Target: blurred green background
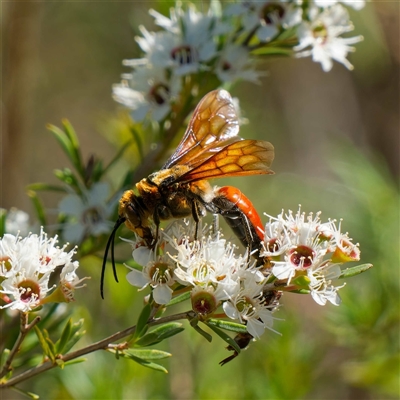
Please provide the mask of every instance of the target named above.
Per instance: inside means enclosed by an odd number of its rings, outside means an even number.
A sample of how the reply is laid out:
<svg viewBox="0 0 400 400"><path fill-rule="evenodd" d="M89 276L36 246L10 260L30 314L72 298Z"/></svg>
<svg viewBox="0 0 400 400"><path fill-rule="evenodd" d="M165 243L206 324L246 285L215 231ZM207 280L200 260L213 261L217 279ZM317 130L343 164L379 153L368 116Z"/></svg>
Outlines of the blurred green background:
<svg viewBox="0 0 400 400"><path fill-rule="evenodd" d="M322 211L322 218L343 218L343 228L361 247L361 261L373 263L375 268L350 280L340 292L344 303L338 308L331 305L320 307L309 296L285 295L274 326L283 336L268 332L235 360L221 368L217 362L228 356L223 343L216 336L211 345L190 329L166 343L162 348L173 353L172 359L165 364L170 373L166 375L142 368L127 360L115 360L112 355L101 352L89 355L86 363L48 372L21 385L24 389L41 394L43 399L394 399L400 398L399 379L399 192L399 3L376 1L351 14L357 33L365 37L350 58L356 69L351 72L337 63L328 74L309 59L269 59L259 67L269 72L260 86L241 82L233 87L232 94L239 97L242 110L249 123L241 128L241 137L267 139L276 146L275 176L226 179L217 183L236 185L251 198L259 211L275 215L283 208L297 210L299 203L304 211ZM61 118L68 118L77 130L85 157L94 154L109 161L116 150L111 143L121 109L111 98L111 84L119 82L123 59L139 57L138 48L133 39L142 23L150 30L155 29L147 10L152 7L166 14L173 2L14 2L2 3L2 71L1 208L17 207L34 215L24 187L33 182L57 182L52 170L69 165L67 159L45 127L47 123L61 125ZM77 348L135 323L143 295L122 280L118 285L108 280L106 301L100 299L98 287L100 263L97 258L82 260L80 276L92 275L87 288L77 292L77 301L72 306L74 319L85 317L87 334ZM55 212L59 198L52 194L42 194L49 213ZM125 167L122 163L110 177L111 182L118 179ZM6 392L4 399L21 398L16 393ZM196 2L198 9L207 8L207 2Z"/></svg>

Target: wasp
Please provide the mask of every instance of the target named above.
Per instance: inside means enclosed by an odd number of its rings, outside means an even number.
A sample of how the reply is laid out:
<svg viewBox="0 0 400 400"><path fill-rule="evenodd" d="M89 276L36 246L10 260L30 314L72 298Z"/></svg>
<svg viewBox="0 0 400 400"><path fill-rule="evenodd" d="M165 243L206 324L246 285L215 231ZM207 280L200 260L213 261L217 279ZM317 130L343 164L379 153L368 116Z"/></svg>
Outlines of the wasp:
<svg viewBox="0 0 400 400"><path fill-rule="evenodd" d="M103 298L104 273L108 251L111 245L111 255L115 279L117 280L114 259L114 237L119 226L123 223L140 237L150 249L157 243L159 225L161 221L192 216L196 224L209 212L223 216L243 244L250 249L261 249L260 244L263 238L263 230L260 218L249 199L236 188L227 186L220 188L212 186L207 179L234 176L245 176L259 174L273 174L270 167L274 157L274 146L267 141L253 140L244 140L239 135L239 121L232 98L227 91L221 89L212 91L205 95L195 109L181 142L160 171L153 173L136 184L136 190L126 190L119 201L119 217L107 243L103 263L101 281L101 294ZM155 225L155 233L151 227Z"/></svg>

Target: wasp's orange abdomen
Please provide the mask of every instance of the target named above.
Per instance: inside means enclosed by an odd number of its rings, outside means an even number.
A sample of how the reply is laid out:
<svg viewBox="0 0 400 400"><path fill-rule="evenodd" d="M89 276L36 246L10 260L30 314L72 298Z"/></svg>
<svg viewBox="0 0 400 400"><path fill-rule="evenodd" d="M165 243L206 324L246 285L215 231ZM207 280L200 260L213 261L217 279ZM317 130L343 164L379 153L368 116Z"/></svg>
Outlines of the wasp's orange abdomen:
<svg viewBox="0 0 400 400"><path fill-rule="evenodd" d="M264 230L262 222L260 217L258 213L249 199L238 189L234 187L230 186L225 186L217 189L217 195L224 197L231 202L235 206L239 208L248 219L253 227L261 241L264 239Z"/></svg>

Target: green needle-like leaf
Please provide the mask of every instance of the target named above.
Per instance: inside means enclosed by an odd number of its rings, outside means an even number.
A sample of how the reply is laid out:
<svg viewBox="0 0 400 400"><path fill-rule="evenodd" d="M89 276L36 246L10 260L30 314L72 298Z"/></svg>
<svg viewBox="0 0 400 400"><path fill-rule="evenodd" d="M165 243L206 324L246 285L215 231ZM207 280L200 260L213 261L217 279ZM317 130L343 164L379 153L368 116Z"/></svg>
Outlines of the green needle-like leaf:
<svg viewBox="0 0 400 400"><path fill-rule="evenodd" d="M360 274L368 270L374 266L371 264L363 264L357 266L348 268L342 271L341 276L340 274L339 279L347 278L352 277L356 275Z"/></svg>
<svg viewBox="0 0 400 400"><path fill-rule="evenodd" d="M70 338L71 334L72 322L70 318L66 323L60 338L56 343L56 353L60 355L63 351Z"/></svg>
<svg viewBox="0 0 400 400"><path fill-rule="evenodd" d="M77 170L82 177L83 175L83 167L81 162L80 155L78 154L73 142L71 140L70 133L68 129L69 128L65 129L65 124L64 127L64 131L57 127L50 124L46 126L53 134L61 146L67 156L70 160L72 164Z"/></svg>
<svg viewBox="0 0 400 400"><path fill-rule="evenodd" d="M63 182L70 186L74 187L77 190L78 194L81 190L81 186L78 179L72 171L68 168L64 168L63 170L55 169L54 172L55 176Z"/></svg>
<svg viewBox="0 0 400 400"><path fill-rule="evenodd" d="M45 331L42 332L38 326L35 326L34 328L40 344L45 355L48 357L54 362L55 358L55 354L52 350L52 348L49 343L48 338Z"/></svg>
<svg viewBox="0 0 400 400"><path fill-rule="evenodd" d="M177 304L181 302L185 301L190 298L190 291L183 293L173 298L166 306L169 306Z"/></svg>
<svg viewBox="0 0 400 400"><path fill-rule="evenodd" d="M133 336L133 339L139 338L145 334L147 330L147 324L150 317L151 312L151 308L150 304L146 304L142 311L141 312L138 318L138 322L137 323L135 332Z"/></svg>
<svg viewBox="0 0 400 400"><path fill-rule="evenodd" d="M211 335L200 328L196 320L196 323L192 323L191 321L191 325L196 332L197 332L204 337L207 341L211 343L212 341L212 335Z"/></svg>
<svg viewBox="0 0 400 400"><path fill-rule="evenodd" d="M64 363L64 366L67 366L80 363L87 361L87 358L76 358L78 359L71 360Z"/></svg>
<svg viewBox="0 0 400 400"><path fill-rule="evenodd" d="M125 354L126 358L130 359L145 367L158 371L165 372L163 373L168 373L167 369L164 367L158 364L152 362L135 356L131 354Z"/></svg>
<svg viewBox="0 0 400 400"><path fill-rule="evenodd" d="M79 330L83 327L84 321L85 320L81 319L78 322L71 324L69 337L67 342L64 345L61 351L65 354L84 336L86 332L85 330L81 331Z"/></svg>
<svg viewBox="0 0 400 400"><path fill-rule="evenodd" d="M84 168L79 147L79 141L75 131L73 127L69 121L65 119L61 121L63 122L64 131L69 139L71 147L71 149L73 153L73 159L75 160L74 165L77 170L80 174L83 179L84 177Z"/></svg>
<svg viewBox="0 0 400 400"><path fill-rule="evenodd" d="M222 329L234 332L241 333L246 333L247 329L245 325L233 322L218 319L214 319L210 318L212 319L207 320L207 325L211 326L211 325L219 328Z"/></svg>
<svg viewBox="0 0 400 400"><path fill-rule="evenodd" d="M153 345L160 342L165 339L173 336L183 331L182 324L177 322L172 322L158 327L135 342L135 345L142 347Z"/></svg>
<svg viewBox="0 0 400 400"><path fill-rule="evenodd" d="M264 47L258 48L252 51L251 53L255 55L266 55L270 56L272 55L289 56L293 54L293 50L281 47L274 47L270 46L272 47Z"/></svg>
<svg viewBox="0 0 400 400"><path fill-rule="evenodd" d="M211 324L208 324L208 321L204 323L208 326L219 336L227 343L235 349L238 354L239 354L241 350L237 343L228 335L223 331L215 326Z"/></svg>
<svg viewBox="0 0 400 400"><path fill-rule="evenodd" d="M132 355L136 357L147 360L155 360L168 358L172 356L172 354L167 352L155 349L129 349L124 352L124 353Z"/></svg>
<svg viewBox="0 0 400 400"><path fill-rule="evenodd" d="M36 394L31 392L25 391L21 389L14 386L13 389L14 390L23 395L31 399L38 400L40 399L39 395Z"/></svg>
<svg viewBox="0 0 400 400"><path fill-rule="evenodd" d="M137 147L139 155L139 159L140 163L142 161L144 157L143 148L143 142L140 133L134 126L130 126L130 131L133 137Z"/></svg>

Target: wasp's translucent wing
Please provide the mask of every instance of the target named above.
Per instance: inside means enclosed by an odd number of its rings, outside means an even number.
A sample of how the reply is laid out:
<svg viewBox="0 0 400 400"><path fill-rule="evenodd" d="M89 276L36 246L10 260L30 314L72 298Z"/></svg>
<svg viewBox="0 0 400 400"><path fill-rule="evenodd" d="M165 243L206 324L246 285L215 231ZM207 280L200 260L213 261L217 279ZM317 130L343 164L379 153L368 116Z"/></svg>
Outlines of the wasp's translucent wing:
<svg viewBox="0 0 400 400"><path fill-rule="evenodd" d="M224 90L215 90L205 95L196 108L190 121L187 129L179 145L174 153L165 164L162 169L168 169L175 165L187 165L191 169L201 164L228 145L242 139L238 136L239 128L238 118L234 107L232 98L228 92Z"/></svg>
<svg viewBox="0 0 400 400"><path fill-rule="evenodd" d="M273 174L270 167L274 158L274 148L272 144L266 141L250 140L241 140L225 147L201 164L185 173L176 180L179 182L188 182L219 177L252 175L259 174Z"/></svg>

